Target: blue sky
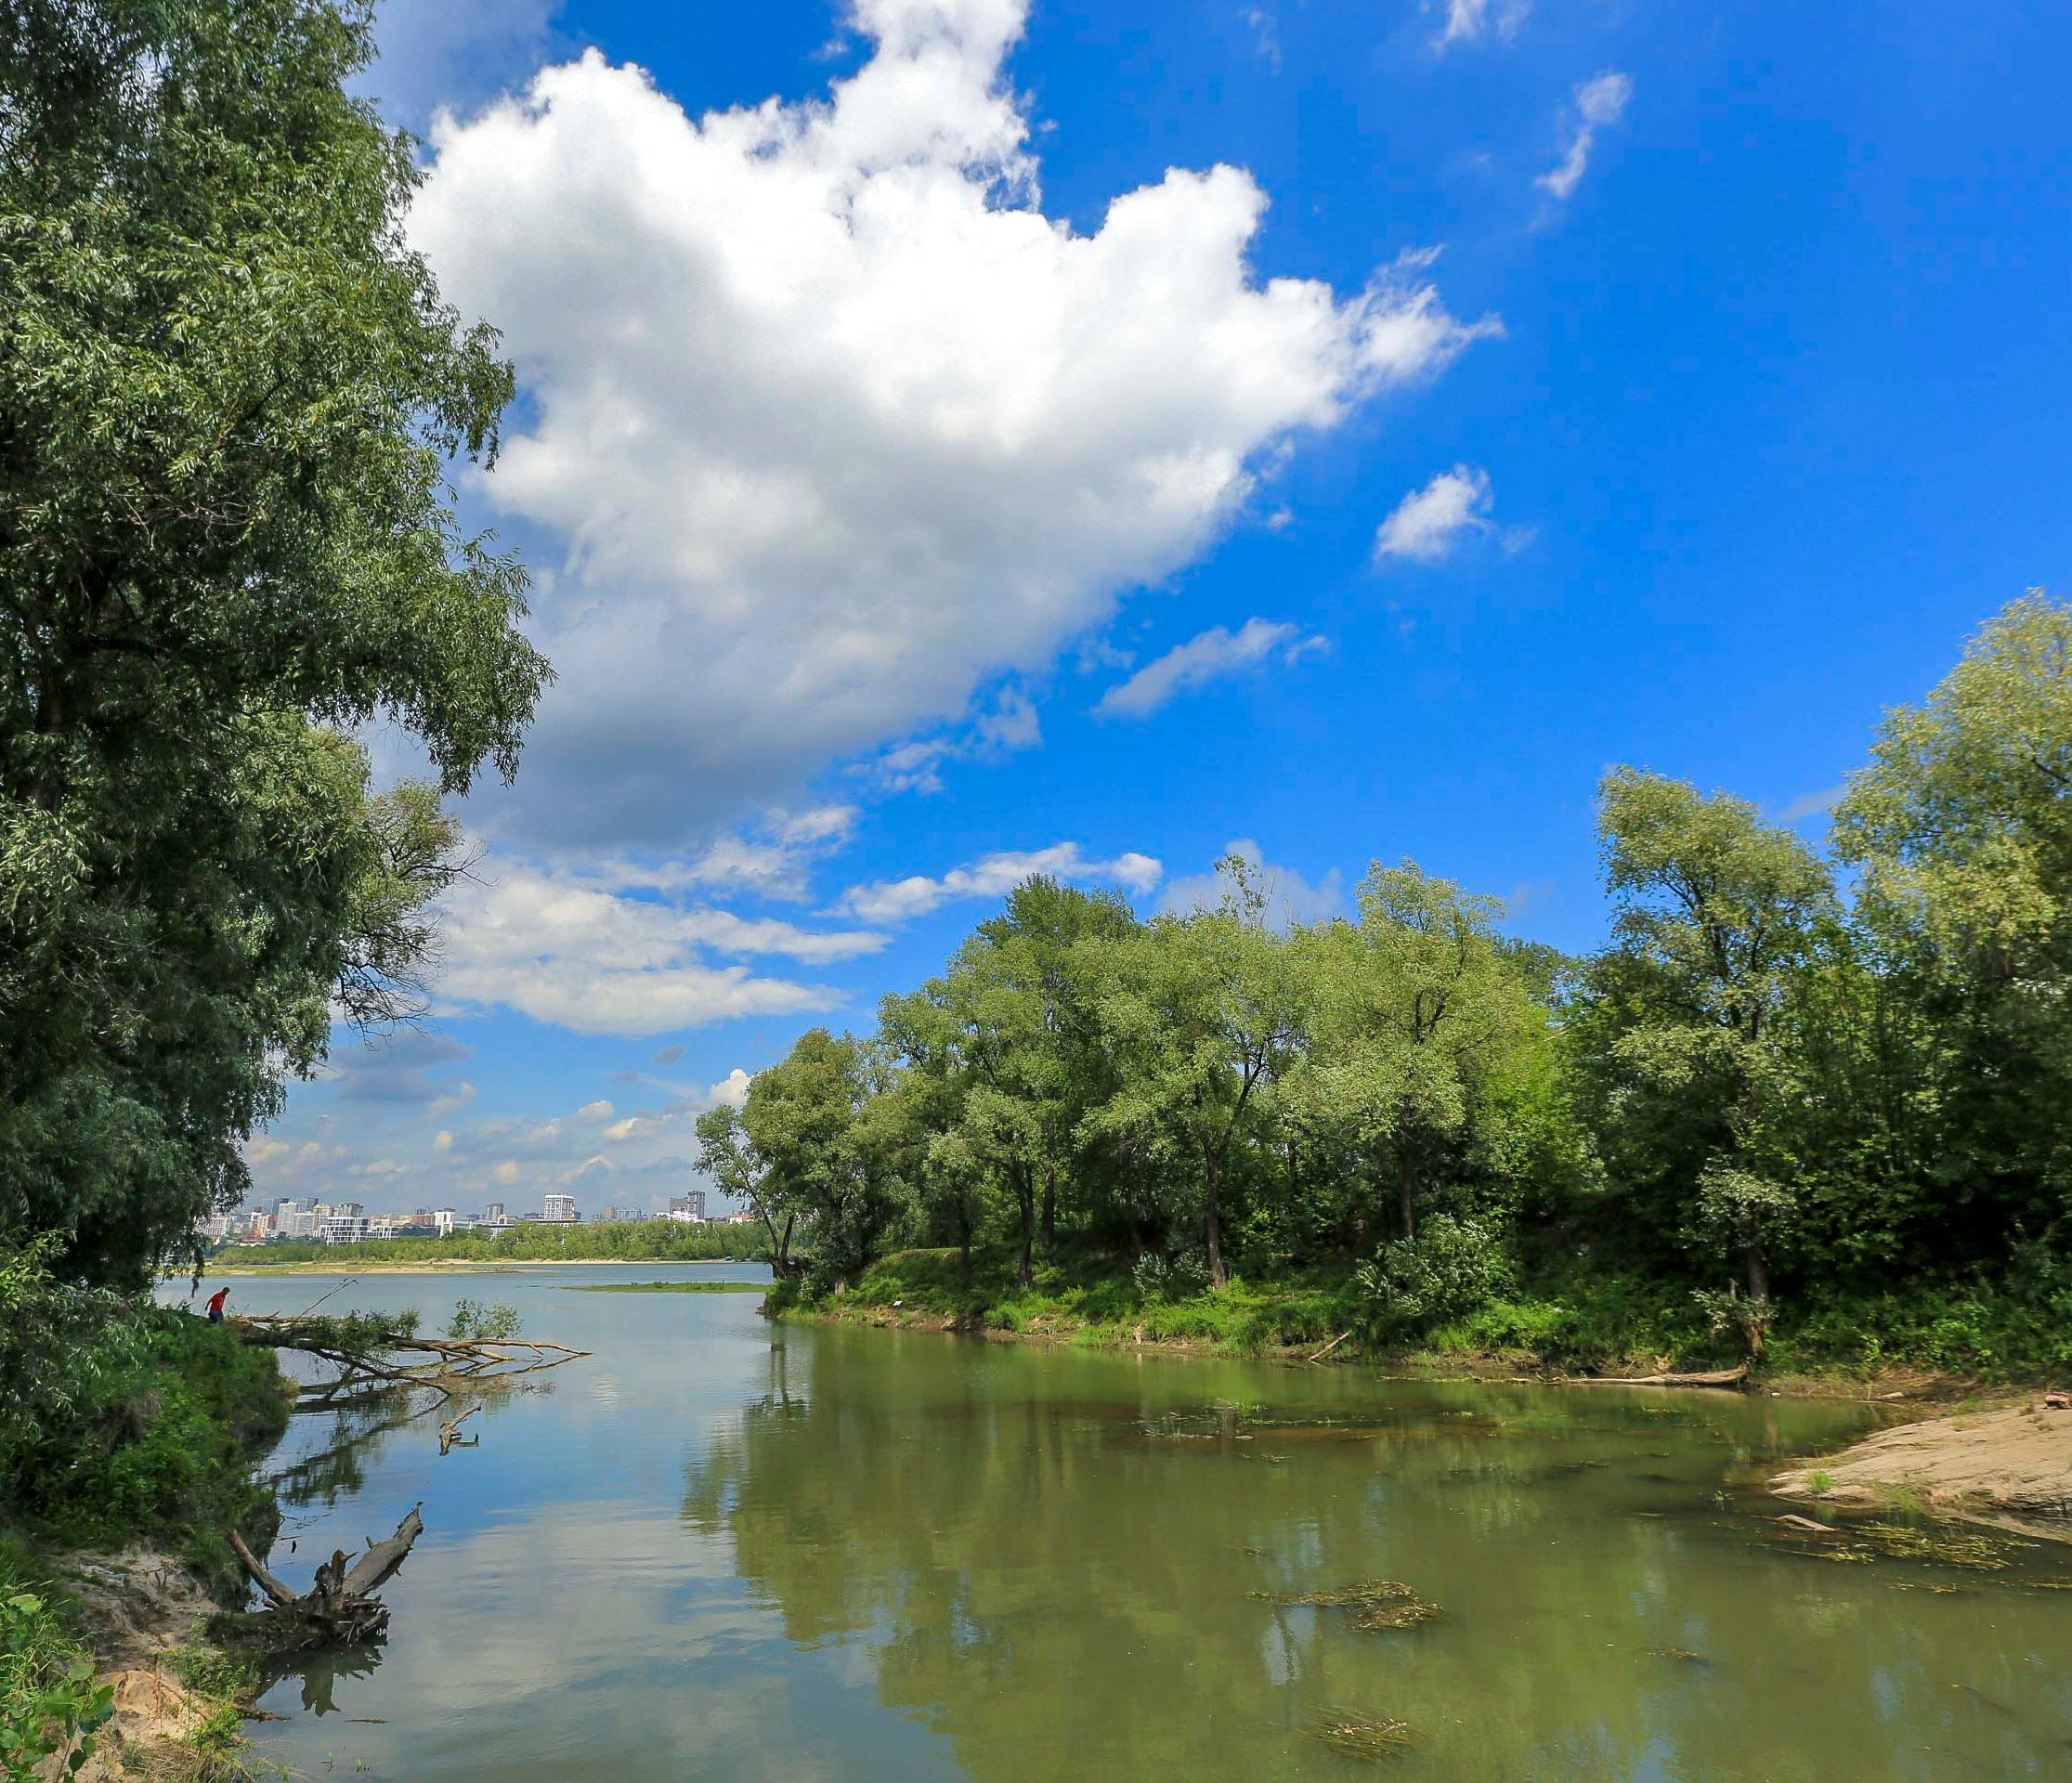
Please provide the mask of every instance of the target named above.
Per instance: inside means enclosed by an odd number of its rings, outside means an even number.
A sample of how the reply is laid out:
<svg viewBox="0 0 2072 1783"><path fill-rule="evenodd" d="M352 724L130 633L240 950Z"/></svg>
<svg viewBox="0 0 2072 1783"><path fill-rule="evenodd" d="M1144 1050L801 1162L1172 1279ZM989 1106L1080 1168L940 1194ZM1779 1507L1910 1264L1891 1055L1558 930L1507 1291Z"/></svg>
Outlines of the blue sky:
<svg viewBox="0 0 2072 1783"><path fill-rule="evenodd" d="M484 865L452 911L435 1025L370 1051L350 1040L251 1152L261 1191L464 1208L572 1186L585 1207L644 1205L686 1185L691 1121L816 1021L867 1027L877 996L924 977L1030 861L1130 892L1144 912L1186 901L1233 840L1255 845L1299 916L1340 909L1369 860L1403 857L1512 901L1515 931L1583 950L1602 935L1590 800L1605 767L1629 761L1744 794L1813 835L1885 705L1920 696L1983 617L2029 586L2072 584L2072 13L2029 5L1645 7L1596 0L1259 5L914 0L734 7L396 0L368 90L429 142L413 232L457 306L502 326L523 385L502 465L463 483L464 515L518 548L536 575L534 631L560 670L515 786L466 802Z"/></svg>

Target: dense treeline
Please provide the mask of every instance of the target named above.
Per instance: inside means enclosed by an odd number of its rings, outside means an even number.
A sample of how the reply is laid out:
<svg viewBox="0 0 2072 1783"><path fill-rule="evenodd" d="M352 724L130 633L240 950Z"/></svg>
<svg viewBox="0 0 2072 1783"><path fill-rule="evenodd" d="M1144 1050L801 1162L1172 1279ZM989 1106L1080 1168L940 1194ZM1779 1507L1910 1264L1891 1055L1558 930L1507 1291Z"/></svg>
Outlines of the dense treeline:
<svg viewBox="0 0 2072 1783"><path fill-rule="evenodd" d="M1140 922L1120 899L1033 878L917 992L888 997L868 1037L813 1031L752 1084L745 1105L701 1120L702 1165L761 1213L777 1265L810 1296L853 1282L886 1250L912 1243L1005 1254L1023 1284L1058 1247L1129 1260L1145 1294L1334 1269L1356 1282L1374 1331L1405 1336L1507 1292L1519 1272L1634 1276L1670 1286L1757 1353L1777 1311L1978 1278L2019 1282L2070 1314L2065 1228L2072 1155L2072 609L2032 593L1992 620L1926 703L1888 715L1869 764L1850 778L1823 852L1737 798L1623 767L1601 785L1597 828L1612 918L1607 945L1578 960L1505 936L1500 905L1407 863L1369 872L1353 918L1290 928L1271 921L1271 888L1233 858L1220 905ZM788 1241L810 1225L814 1257L794 1258Z"/></svg>
<svg viewBox="0 0 2072 1783"><path fill-rule="evenodd" d="M218 1253L218 1261L237 1268L313 1262L340 1267L355 1263L410 1264L447 1261L486 1264L517 1261L674 1261L761 1259L766 1253L765 1235L756 1227L719 1223L695 1225L651 1219L592 1223L571 1228L543 1223L521 1224L499 1233L463 1232L445 1237L407 1236L358 1243L331 1244L303 1241L277 1242L255 1247L229 1246Z"/></svg>

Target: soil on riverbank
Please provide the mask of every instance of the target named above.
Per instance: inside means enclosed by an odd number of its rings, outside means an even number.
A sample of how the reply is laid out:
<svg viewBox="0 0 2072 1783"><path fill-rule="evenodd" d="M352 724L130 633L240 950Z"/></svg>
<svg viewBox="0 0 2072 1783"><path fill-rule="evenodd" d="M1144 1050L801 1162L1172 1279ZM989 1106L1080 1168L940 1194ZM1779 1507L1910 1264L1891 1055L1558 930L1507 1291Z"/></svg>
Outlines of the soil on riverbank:
<svg viewBox="0 0 2072 1783"><path fill-rule="evenodd" d="M2038 1395L1991 1409L1910 1423L1879 1433L1833 1456L1804 1464L1770 1479L1770 1490L1780 1496L1848 1509L1906 1504L1984 1521L2059 1541L2072 1541L2072 1407L2053 1407Z"/></svg>
<svg viewBox="0 0 2072 1783"><path fill-rule="evenodd" d="M150 1783L178 1783L219 1774L238 1747L239 1706L229 1698L197 1687L190 1681L202 1668L225 1672L228 1663L204 1634L205 1624L219 1607L186 1566L157 1548L140 1544L117 1553L75 1553L52 1558L50 1567L73 1602L82 1634L97 1663L96 1682L113 1689L113 1718L101 1731L98 1751L75 1776L85 1783L120 1783L124 1779L149 1779Z"/></svg>

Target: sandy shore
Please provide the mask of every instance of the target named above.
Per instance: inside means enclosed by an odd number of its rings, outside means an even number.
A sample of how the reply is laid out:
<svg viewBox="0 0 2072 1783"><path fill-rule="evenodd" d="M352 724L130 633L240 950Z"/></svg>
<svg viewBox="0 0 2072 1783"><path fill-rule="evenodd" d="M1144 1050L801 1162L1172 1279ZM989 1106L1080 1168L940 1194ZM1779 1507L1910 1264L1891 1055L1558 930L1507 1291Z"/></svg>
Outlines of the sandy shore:
<svg viewBox="0 0 2072 1783"><path fill-rule="evenodd" d="M1846 1508L1879 1507L1911 1497L1926 1507L2063 1541L2072 1541L2072 1407L2052 1408L2039 1396L1993 1409L1903 1425L1879 1433L1831 1457L1805 1463L1770 1479L1770 1490L1781 1496Z"/></svg>

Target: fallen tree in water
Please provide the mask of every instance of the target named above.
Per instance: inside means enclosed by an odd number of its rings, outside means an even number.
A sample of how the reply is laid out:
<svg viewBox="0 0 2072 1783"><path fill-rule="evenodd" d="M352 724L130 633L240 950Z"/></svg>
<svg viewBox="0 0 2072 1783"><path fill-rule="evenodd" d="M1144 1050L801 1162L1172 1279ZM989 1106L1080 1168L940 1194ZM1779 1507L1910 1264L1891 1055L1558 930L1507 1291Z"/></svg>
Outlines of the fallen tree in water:
<svg viewBox="0 0 2072 1783"><path fill-rule="evenodd" d="M431 1395L430 1406L442 1405L461 1395L545 1372L587 1354L571 1347L506 1334L453 1334L437 1338L418 1334L414 1316L387 1319L378 1315L357 1313L339 1316L241 1316L228 1321L246 1343L308 1355L335 1366L334 1375L300 1386L297 1410L319 1411L355 1404L387 1394L424 1390Z"/></svg>
<svg viewBox="0 0 2072 1783"><path fill-rule="evenodd" d="M389 1610L372 1594L397 1572L423 1529L420 1507L413 1507L388 1540L369 1543L366 1551L352 1561L342 1548L318 1568L310 1592L295 1594L257 1559L236 1530L228 1531L228 1541L246 1572L269 1603L250 1619L249 1633L274 1648L351 1646L378 1638L386 1629Z"/></svg>
<svg viewBox="0 0 2072 1783"><path fill-rule="evenodd" d="M1748 1385L1751 1370L1747 1363L1731 1369L1688 1373L1660 1373L1633 1376L1583 1375L1562 1377L1562 1384L1608 1385L1739 1389Z"/></svg>

